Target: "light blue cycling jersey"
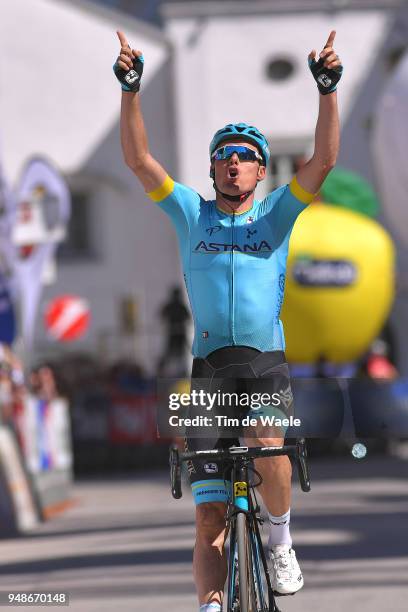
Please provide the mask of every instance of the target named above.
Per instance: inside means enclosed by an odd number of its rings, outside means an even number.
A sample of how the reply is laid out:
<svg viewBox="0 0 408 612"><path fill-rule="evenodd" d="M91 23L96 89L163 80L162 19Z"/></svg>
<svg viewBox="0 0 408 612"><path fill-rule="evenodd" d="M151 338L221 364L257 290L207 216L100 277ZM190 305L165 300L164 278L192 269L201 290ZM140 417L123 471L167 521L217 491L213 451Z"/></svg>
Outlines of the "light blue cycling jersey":
<svg viewBox="0 0 408 612"><path fill-rule="evenodd" d="M214 350L227 346L239 345L252 347L261 351L284 350L285 344L282 323L279 318L284 295L286 264L290 234L297 218L314 196L302 189L295 177L290 184L279 188L270 193L261 201L254 200L252 208L241 214L228 214L218 208L215 201L206 201L196 192L190 188L175 182L168 176L161 187L148 194L171 218L177 233L185 280L195 325L195 333L192 352L195 357L205 357Z"/></svg>

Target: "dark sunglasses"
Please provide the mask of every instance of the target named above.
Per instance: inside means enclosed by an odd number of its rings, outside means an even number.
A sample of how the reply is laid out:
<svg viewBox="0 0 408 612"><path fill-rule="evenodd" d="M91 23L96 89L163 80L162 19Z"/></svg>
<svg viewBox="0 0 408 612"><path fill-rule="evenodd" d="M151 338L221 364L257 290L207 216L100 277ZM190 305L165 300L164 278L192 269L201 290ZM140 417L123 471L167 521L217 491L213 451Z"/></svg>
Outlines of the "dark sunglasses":
<svg viewBox="0 0 408 612"><path fill-rule="evenodd" d="M212 160L227 160L231 158L234 153L236 153L240 161L258 161L263 164L263 159L261 155L256 151L245 146L237 145L226 145L217 149L212 155Z"/></svg>

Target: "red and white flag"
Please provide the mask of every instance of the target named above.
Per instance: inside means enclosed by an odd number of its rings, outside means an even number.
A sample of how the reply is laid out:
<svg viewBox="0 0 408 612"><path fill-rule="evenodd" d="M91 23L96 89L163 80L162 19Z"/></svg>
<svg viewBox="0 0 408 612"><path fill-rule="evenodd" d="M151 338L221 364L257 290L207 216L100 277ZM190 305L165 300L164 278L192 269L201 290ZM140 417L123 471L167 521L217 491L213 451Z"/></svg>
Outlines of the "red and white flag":
<svg viewBox="0 0 408 612"><path fill-rule="evenodd" d="M88 301L78 296L72 295L64 295L53 299L47 306L44 318L46 328L51 337L58 341L67 342L76 340L82 337L88 329L90 321L90 310Z"/></svg>

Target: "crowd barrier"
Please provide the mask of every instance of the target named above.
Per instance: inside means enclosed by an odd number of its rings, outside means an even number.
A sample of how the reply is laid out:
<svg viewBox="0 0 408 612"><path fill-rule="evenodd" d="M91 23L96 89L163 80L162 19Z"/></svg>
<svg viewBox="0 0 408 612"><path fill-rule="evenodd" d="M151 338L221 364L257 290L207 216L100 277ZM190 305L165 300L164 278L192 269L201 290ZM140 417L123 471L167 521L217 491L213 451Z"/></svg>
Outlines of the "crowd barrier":
<svg viewBox="0 0 408 612"><path fill-rule="evenodd" d="M31 530L38 524L40 518L29 476L25 468L24 461L18 445L15 433L9 426L0 425L0 537L8 537Z"/></svg>
<svg viewBox="0 0 408 612"><path fill-rule="evenodd" d="M73 460L69 408L67 401L61 397L46 401L29 394L24 394L12 407L2 411L0 422L0 488L1 492L0 513L3 528L0 532L4 534L30 530L41 520L48 518L71 503L70 494L73 469Z"/></svg>
<svg viewBox="0 0 408 612"><path fill-rule="evenodd" d="M114 387L108 389L96 384L83 387L72 397L73 434L76 472L92 472L166 466L168 461L167 450L173 435L179 435L175 429L168 426L169 416L176 414L169 410L168 399L156 383L152 382L135 391L124 391ZM390 441L400 438L408 438L408 380L378 381L367 379L321 378L294 378L292 382L295 410L294 415L301 420L301 427L289 427L286 433L288 438L304 436L309 439L308 447L312 451L324 448L328 452L349 448L349 440L371 438L370 448L386 452ZM169 389L189 390L189 381L172 380Z"/></svg>
<svg viewBox="0 0 408 612"><path fill-rule="evenodd" d="M99 385L89 385L76 392L72 399L72 415L75 467L76 472L92 472L104 470L126 470L144 467L156 467L164 465L168 459L169 438L158 438L156 413L158 404L156 385L151 381L144 381L140 389L130 391L113 386L107 389Z"/></svg>

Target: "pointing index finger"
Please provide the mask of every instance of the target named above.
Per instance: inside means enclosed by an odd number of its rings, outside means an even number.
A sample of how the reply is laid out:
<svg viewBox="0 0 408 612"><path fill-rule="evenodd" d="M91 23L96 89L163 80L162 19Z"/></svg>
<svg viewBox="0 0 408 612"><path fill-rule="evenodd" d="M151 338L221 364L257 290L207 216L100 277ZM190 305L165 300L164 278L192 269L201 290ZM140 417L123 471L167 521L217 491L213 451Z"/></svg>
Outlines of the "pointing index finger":
<svg viewBox="0 0 408 612"><path fill-rule="evenodd" d="M117 31L117 35L121 44L121 47L128 47L129 45L126 37L122 31Z"/></svg>
<svg viewBox="0 0 408 612"><path fill-rule="evenodd" d="M330 34L325 45L325 49L327 47L332 47L333 45L334 40L336 35L336 31L334 30L333 29L330 33Z"/></svg>

